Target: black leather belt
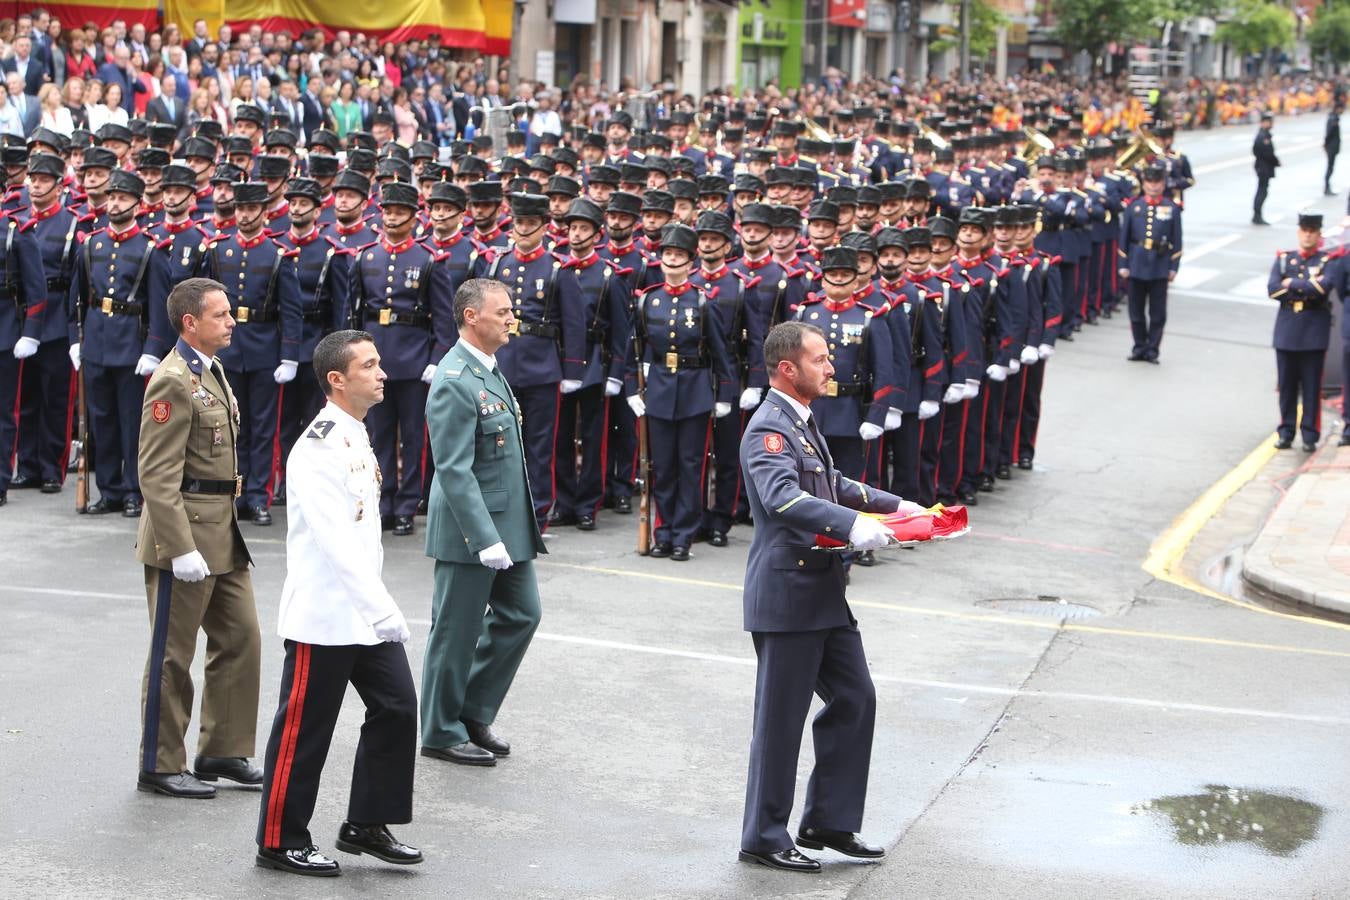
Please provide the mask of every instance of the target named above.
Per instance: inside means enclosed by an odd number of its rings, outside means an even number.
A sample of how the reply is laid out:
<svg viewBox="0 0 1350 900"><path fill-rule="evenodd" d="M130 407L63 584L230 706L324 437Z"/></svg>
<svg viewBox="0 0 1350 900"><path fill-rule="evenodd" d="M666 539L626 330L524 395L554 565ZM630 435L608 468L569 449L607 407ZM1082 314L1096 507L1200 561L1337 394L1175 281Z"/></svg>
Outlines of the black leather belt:
<svg viewBox="0 0 1350 900"><path fill-rule="evenodd" d="M367 313L366 320L367 325L375 322L382 326L397 325L413 326L429 330L431 326L431 316L424 312L399 312L386 308L378 310L371 310Z"/></svg>
<svg viewBox="0 0 1350 900"><path fill-rule="evenodd" d="M141 303L119 301L111 298L104 298L93 303L93 308L110 316L118 314L140 316L144 307Z"/></svg>
<svg viewBox="0 0 1350 900"><path fill-rule="evenodd" d="M234 311L234 317L238 323L242 324L275 322L278 317L274 311L264 308L256 308L241 306Z"/></svg>
<svg viewBox="0 0 1350 900"><path fill-rule="evenodd" d="M658 357L662 367L672 372L689 369L709 369L709 360L703 355L682 355L671 352L667 352Z"/></svg>
<svg viewBox="0 0 1350 900"><path fill-rule="evenodd" d="M302 314L302 320L307 323L319 323L327 321L331 318L331 314L330 310L320 307L303 309Z"/></svg>
<svg viewBox="0 0 1350 900"><path fill-rule="evenodd" d="M852 382L840 383L833 380L828 380L826 390L826 396L852 396L861 395L864 391L865 385L860 383Z"/></svg>
<svg viewBox="0 0 1350 900"><path fill-rule="evenodd" d="M182 482L181 491L187 493L194 493L241 496L242 491L242 478L238 476L231 480L215 480L190 478L185 476Z"/></svg>
<svg viewBox="0 0 1350 900"><path fill-rule="evenodd" d="M557 326L545 323L527 322L519 321L517 325L518 334L537 336L552 340L557 339L561 333Z"/></svg>

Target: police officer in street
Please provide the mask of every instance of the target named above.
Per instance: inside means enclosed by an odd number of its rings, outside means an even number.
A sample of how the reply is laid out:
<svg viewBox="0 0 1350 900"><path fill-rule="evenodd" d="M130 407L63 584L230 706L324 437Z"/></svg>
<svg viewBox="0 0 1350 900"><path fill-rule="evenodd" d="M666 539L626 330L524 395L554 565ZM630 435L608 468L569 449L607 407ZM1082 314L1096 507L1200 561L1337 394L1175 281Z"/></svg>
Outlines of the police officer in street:
<svg viewBox="0 0 1350 900"><path fill-rule="evenodd" d="M448 276L436 252L413 238L418 199L417 187L403 182L390 182L381 187L381 239L358 250L351 267L349 291L353 324L372 332L386 372L385 401L372 409L366 418L375 452L385 476L379 511L383 524L399 536L410 535L421 494L427 392L439 360L454 341L453 308Z"/></svg>
<svg viewBox="0 0 1350 900"><path fill-rule="evenodd" d="M676 224L665 226L660 237L662 282L643 292L636 302L637 351L627 377L628 403L637 417L647 416L653 473L652 490L659 515L651 556L686 561L702 515L701 489L710 418L730 415L735 394L731 360L724 336L727 330L719 320L722 311L690 279L690 270L698 250L698 235L691 227ZM638 392L638 366L644 367L645 391Z"/></svg>
<svg viewBox="0 0 1350 900"><path fill-rule="evenodd" d="M66 449L70 434L71 405L70 400L71 371L66 306L80 241L92 222L63 204L64 161L54 154L36 153L29 157L29 196L32 206L22 214L33 223L28 232L35 238L46 280L45 299L31 298L25 312L39 321L38 345L31 357L26 355L31 346L16 347L16 355L27 359L23 368L16 474L10 488L39 487L43 493L59 492L66 472ZM12 256L10 266L20 261Z"/></svg>
<svg viewBox="0 0 1350 900"><path fill-rule="evenodd" d="M584 531L594 530L596 515L604 496L606 409L608 399L622 392L626 352L631 344L631 300L628 279L632 272L601 256L596 248L605 216L599 207L587 198L572 199L566 214L566 245L570 251L559 276L576 280L576 294L584 304L583 318L586 325L586 358L581 387L561 398L557 437L556 500L552 523L560 525L571 524Z"/></svg>
<svg viewBox="0 0 1350 900"><path fill-rule="evenodd" d="M397 864L420 864L422 852L395 839L387 825L411 822L417 723L417 697L404 645L410 636L409 625L381 579L383 556L378 515L382 472L373 454L364 421L369 410L383 402L385 375L371 334L344 329L320 338L312 353L313 367L327 401L288 456L288 531L286 569L277 631L285 643L280 698L265 756L265 780L256 838L258 866L305 875L336 876L340 865L317 850L308 828L321 776L348 682L359 692L366 709L358 743L347 812L337 838L337 849Z"/></svg>
<svg viewBox="0 0 1350 900"><path fill-rule="evenodd" d="M244 481L240 505L254 525L271 525L270 511L276 466L275 447L281 386L288 384L297 374L303 322L294 251L286 249L270 237L265 226L268 185L256 182L241 182L234 187L238 232L212 240L205 253L203 271L226 285L237 327L232 343L223 349L220 358L240 403L239 468Z"/></svg>
<svg viewBox="0 0 1350 900"><path fill-rule="evenodd" d="M84 366L90 432L95 451L94 468L101 499L89 505L86 512L97 515L120 511L127 517L139 517L142 509L136 463L145 375L154 370L148 333L152 303L168 294L162 254L155 252L154 238L137 224L135 217L144 186L137 175L116 169L108 180L107 228L89 234L79 249L70 295L69 320L70 358L77 372Z"/></svg>
<svg viewBox="0 0 1350 900"><path fill-rule="evenodd" d="M885 851L859 840L868 779L875 712L875 693L857 625L845 600L845 571L839 554L814 550L817 534L848 540L854 551L875 550L888 544L889 532L875 519L857 512L918 512L916 505L841 475L813 416L814 402L824 397L835 375L825 334L809 323L789 322L770 330L763 350L772 388L747 425L740 453L755 525L744 582L744 628L751 633L758 661L753 724L740 859L785 871L819 872L820 863L796 850L829 848L851 857L878 859ZM798 751L813 692L826 703L814 721L815 761L795 842L786 829L798 780Z"/></svg>
<svg viewBox="0 0 1350 900"><path fill-rule="evenodd" d="M285 198L289 205L290 229L275 239L281 246L293 252L302 307L303 326L296 377L282 393L279 433L282 459L287 459L302 430L324 404L324 395L311 363L315 346L323 336L344 327L349 318L347 258L355 253L340 247L317 221L321 200L319 184L308 177L290 180L285 191ZM278 503L285 502L285 482L274 497Z"/></svg>
<svg viewBox="0 0 1350 900"><path fill-rule="evenodd" d="M1263 207L1268 195L1268 182L1275 177L1277 168L1282 164L1274 152L1271 130L1273 126L1273 117L1268 113L1263 113L1260 119L1260 125L1253 144L1254 168L1259 183L1253 201L1253 210L1252 225L1269 225L1263 217Z"/></svg>
<svg viewBox="0 0 1350 900"><path fill-rule="evenodd" d="M177 284L165 302L178 339L146 384L138 459L146 508L137 537L136 558L143 564L151 633L142 691L143 726L138 790L174 797L198 799L214 797L213 781L223 778L245 785L261 785L264 772L248 760L254 754L259 684L260 637L249 569L251 560L239 529L234 500L240 487L235 462L240 410L216 353L228 346L236 326L223 284L194 277ZM191 715L194 690L190 671L200 628L208 638L197 753L191 771L187 771L185 737Z"/></svg>
<svg viewBox="0 0 1350 900"><path fill-rule="evenodd" d="M560 277L562 261L547 252L544 242L548 204L547 196L515 192L511 196L513 246L504 252L480 256L480 265L486 260L485 278L500 280L512 294L515 326L510 342L498 353L502 372L514 390L524 418L523 429L527 465L536 513L542 531L546 526L554 498L554 461L560 394L570 394L583 385L587 324L576 278Z"/></svg>
<svg viewBox="0 0 1350 900"><path fill-rule="evenodd" d="M1278 253L1268 280L1268 296L1280 304L1274 327L1273 344L1277 357L1280 419L1276 449L1291 448L1297 424L1305 452L1313 453L1321 436L1321 386L1325 355L1329 342L1332 317L1330 294L1334 287L1346 296L1347 274L1322 247L1322 214L1300 213L1298 218L1297 249ZM1301 421L1297 415L1300 400L1302 404Z"/></svg>
<svg viewBox="0 0 1350 900"><path fill-rule="evenodd" d="M1164 173L1161 166L1149 165L1143 172L1144 193L1127 206L1121 218L1118 258L1118 275L1129 280L1129 310L1134 344L1128 360L1158 364L1160 346L1166 321L1168 286L1176 276L1182 253L1181 207L1164 194Z"/></svg>

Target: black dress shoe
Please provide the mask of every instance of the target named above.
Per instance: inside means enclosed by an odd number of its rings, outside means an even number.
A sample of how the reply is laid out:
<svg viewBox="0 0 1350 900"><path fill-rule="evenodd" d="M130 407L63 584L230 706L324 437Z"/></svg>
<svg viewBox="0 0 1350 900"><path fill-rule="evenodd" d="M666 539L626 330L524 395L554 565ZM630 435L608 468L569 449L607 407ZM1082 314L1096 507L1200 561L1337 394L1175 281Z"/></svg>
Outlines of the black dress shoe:
<svg viewBox="0 0 1350 900"><path fill-rule="evenodd" d="M394 515L381 515L380 519L381 521L381 531L389 531L393 529L394 525Z"/></svg>
<svg viewBox="0 0 1350 900"><path fill-rule="evenodd" d="M885 856L885 852L883 848L868 845L859 840L854 833L807 827L799 830L797 840L799 846L817 850L828 848L845 855L856 858L877 859Z"/></svg>
<svg viewBox="0 0 1350 900"><path fill-rule="evenodd" d="M122 515L125 517L130 518L139 518L142 513L142 502L140 498L133 497L128 499L124 502Z"/></svg>
<svg viewBox="0 0 1350 900"><path fill-rule="evenodd" d="M226 758L197 756L194 762L193 769L195 776L203 781L215 781L219 778L224 778L240 784L254 786L263 785L264 775L262 768L249 762L248 758Z"/></svg>
<svg viewBox="0 0 1350 900"><path fill-rule="evenodd" d="M1005 464L997 466L995 472L995 478L1002 480L1011 480L1011 470L1010 466Z"/></svg>
<svg viewBox="0 0 1350 900"><path fill-rule="evenodd" d="M822 865L816 860L801 854L795 847L783 850L765 853L742 850L739 853L739 860L755 863L780 870L809 873L819 873Z"/></svg>
<svg viewBox="0 0 1350 900"><path fill-rule="evenodd" d="M861 552L855 561L858 566L865 567L872 567L876 565L874 551L869 550Z"/></svg>
<svg viewBox="0 0 1350 900"><path fill-rule="evenodd" d="M576 525L578 521L577 516L572 513L562 513L554 512L548 518L548 524L551 526L567 526Z"/></svg>
<svg viewBox="0 0 1350 900"><path fill-rule="evenodd" d="M1139 361L1141 362L1146 361L1147 357L1142 351L1132 351L1127 358L1128 361Z"/></svg>
<svg viewBox="0 0 1350 900"><path fill-rule="evenodd" d="M632 505L631 498L626 496L614 497L613 508L616 513L626 515L632 513Z"/></svg>
<svg viewBox="0 0 1350 900"><path fill-rule="evenodd" d="M37 488L40 482L36 476L21 474L12 478L9 485L10 489L24 489Z"/></svg>
<svg viewBox="0 0 1350 900"><path fill-rule="evenodd" d="M699 543L706 542L709 538L711 532L707 529L699 527L701 528L696 529L691 539L691 543Z"/></svg>
<svg viewBox="0 0 1350 900"><path fill-rule="evenodd" d="M275 490L272 499L272 505L277 506L286 506L286 488L284 483Z"/></svg>
<svg viewBox="0 0 1350 900"><path fill-rule="evenodd" d="M1160 365L1160 361L1159 357L1155 356L1149 356L1144 360L1148 363L1154 365Z"/></svg>
<svg viewBox="0 0 1350 900"><path fill-rule="evenodd" d="M307 876L332 877L340 875L340 867L337 862L322 855L314 845L305 848L283 849L275 849L259 848L254 861L257 866Z"/></svg>
<svg viewBox="0 0 1350 900"><path fill-rule="evenodd" d="M1019 469L1031 471L1033 468L1033 460L1030 458L1022 458L1018 460L1018 465Z"/></svg>
<svg viewBox="0 0 1350 900"><path fill-rule="evenodd" d="M1311 453L1315 452L1316 448L1316 443L1304 442L1303 447L1303 451L1306 453Z"/></svg>
<svg viewBox="0 0 1350 900"><path fill-rule="evenodd" d="M977 506L980 500L974 491L959 492L958 497L962 504L969 506Z"/></svg>
<svg viewBox="0 0 1350 900"><path fill-rule="evenodd" d="M426 516L428 512L428 501L424 499L418 502L416 509L416 515Z"/></svg>
<svg viewBox="0 0 1350 900"><path fill-rule="evenodd" d="M1343 432L1343 433L1338 443L1338 446L1350 446L1350 432Z"/></svg>
<svg viewBox="0 0 1350 900"><path fill-rule="evenodd" d="M1278 438L1274 446L1276 450L1289 450L1292 446L1292 439Z"/></svg>
<svg viewBox="0 0 1350 900"><path fill-rule="evenodd" d="M52 479L43 481L40 488L40 492L44 494L53 494L61 492L62 486L60 481Z"/></svg>
<svg viewBox="0 0 1350 900"><path fill-rule="evenodd" d="M690 558L690 551L689 547L683 546L674 546L670 554L671 561L688 561Z"/></svg>
<svg viewBox="0 0 1350 900"><path fill-rule="evenodd" d="M1252 223L1254 225L1266 226L1270 224L1260 215L1253 216Z"/></svg>
<svg viewBox="0 0 1350 900"><path fill-rule="evenodd" d="M993 475L981 475L979 479L978 488L979 492L993 492L995 488L994 479Z"/></svg>
<svg viewBox="0 0 1350 900"><path fill-rule="evenodd" d="M652 545L649 551L649 556L653 558L666 558L672 555L673 549L672 544L668 543L657 543Z"/></svg>
<svg viewBox="0 0 1350 900"><path fill-rule="evenodd" d="M708 542L712 547L726 547L728 544L728 538L726 533L721 531L714 530L709 533Z"/></svg>
<svg viewBox="0 0 1350 900"><path fill-rule="evenodd" d="M736 524L750 524L751 520L751 516L747 507L736 512L733 518L733 522Z"/></svg>
<svg viewBox="0 0 1350 900"><path fill-rule="evenodd" d="M1104 308L1101 314L1102 318L1109 319L1113 317L1114 310L1108 307Z"/></svg>
<svg viewBox="0 0 1350 900"><path fill-rule="evenodd" d="M407 515L398 515L394 517L394 526L392 530L395 536L405 536L412 535L414 531L414 521L413 516Z"/></svg>
<svg viewBox="0 0 1350 900"><path fill-rule="evenodd" d="M172 773L143 772L138 775L137 790L139 791L186 799L209 799L215 797L216 789L212 786L204 783L190 772Z"/></svg>
<svg viewBox="0 0 1350 900"><path fill-rule="evenodd" d="M264 506L249 507L248 513L248 517L252 524L259 526L270 526L272 523L272 517L269 510Z"/></svg>
<svg viewBox="0 0 1350 900"><path fill-rule="evenodd" d="M419 753L425 757L439 759L463 765L476 766L495 766L497 761L495 755L469 742L459 744L444 748L422 747Z"/></svg>
<svg viewBox="0 0 1350 900"><path fill-rule="evenodd" d="M577 520L576 527L582 531L594 531L596 527L595 517L590 514L581 514Z"/></svg>
<svg viewBox="0 0 1350 900"><path fill-rule="evenodd" d="M86 514L91 515L102 515L119 512L123 509L124 503L120 500L112 500L102 497L98 500L88 505L86 509Z"/></svg>
<svg viewBox="0 0 1350 900"><path fill-rule="evenodd" d="M957 497L950 495L940 495L936 497L937 503L946 506L952 506L957 505L958 499Z"/></svg>
<svg viewBox="0 0 1350 900"><path fill-rule="evenodd" d="M470 741L475 745L499 757L510 756L510 744L495 734L488 725L470 721L464 721Z"/></svg>
<svg viewBox="0 0 1350 900"><path fill-rule="evenodd" d="M409 865L423 862L423 856L419 849L401 843L393 836L385 825L356 825L344 821L335 844L337 849L357 855L367 853L387 863Z"/></svg>
<svg viewBox="0 0 1350 900"><path fill-rule="evenodd" d="M1071 332L1065 332L1059 336L1059 339L1065 341L1069 342L1073 342L1074 338Z"/></svg>
<svg viewBox="0 0 1350 900"><path fill-rule="evenodd" d="M7 504L7 491L0 491L0 507L1 507Z"/></svg>

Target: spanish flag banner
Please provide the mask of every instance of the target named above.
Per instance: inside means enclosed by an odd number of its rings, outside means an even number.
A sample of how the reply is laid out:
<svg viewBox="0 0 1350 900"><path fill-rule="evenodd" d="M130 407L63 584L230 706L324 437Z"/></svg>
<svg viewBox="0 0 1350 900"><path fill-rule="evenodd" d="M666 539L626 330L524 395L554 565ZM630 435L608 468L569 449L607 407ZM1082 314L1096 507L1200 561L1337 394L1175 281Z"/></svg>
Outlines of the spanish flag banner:
<svg viewBox="0 0 1350 900"><path fill-rule="evenodd" d="M143 24L149 31L159 27L158 0L84 0L80 2L63 2L56 0L53 2L44 2L39 5L62 23L62 29L81 28L91 22L100 29L111 26L114 21L121 20L129 26L138 23ZM0 14L13 18L20 12L30 12L39 4L29 3L0 3Z"/></svg>
<svg viewBox="0 0 1350 900"><path fill-rule="evenodd" d="M375 36L397 42L410 39L426 39L433 33L440 33L442 46L484 50L486 42L484 7L506 6L505 44L509 52L511 4L484 0L407 0L392 4L384 0L346 0L340 4L321 0L225 0L225 18L235 30L257 24L269 31L288 31L295 36L317 26L330 36L341 30Z"/></svg>

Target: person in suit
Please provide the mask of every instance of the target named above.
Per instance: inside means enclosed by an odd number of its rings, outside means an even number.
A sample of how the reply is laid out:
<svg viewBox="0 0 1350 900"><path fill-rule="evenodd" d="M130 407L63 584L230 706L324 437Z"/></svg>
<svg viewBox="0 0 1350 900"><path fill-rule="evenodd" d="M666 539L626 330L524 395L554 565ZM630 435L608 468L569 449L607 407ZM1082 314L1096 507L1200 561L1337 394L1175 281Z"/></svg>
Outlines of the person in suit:
<svg viewBox="0 0 1350 900"><path fill-rule="evenodd" d="M323 128L325 123L325 112L320 93L324 85L320 78L310 78L305 91L300 95L301 125L306 146L310 143L314 131Z"/></svg>
<svg viewBox="0 0 1350 900"><path fill-rule="evenodd" d="M146 111L146 118L148 122L172 124L180 134L184 131L188 117L187 100L177 94L177 80L172 74L165 74L161 80L161 94L149 102Z"/></svg>
<svg viewBox="0 0 1350 900"><path fill-rule="evenodd" d="M277 630L286 647L280 694L265 758L266 775L256 837L258 866L304 875L337 876L339 863L317 852L309 830L321 776L348 683L353 685L367 707L354 764L348 811L335 843L339 850L402 865L422 863L422 852L395 839L387 826L411 821L416 738L416 695L404 645L411 635L405 617L381 580L383 553L377 507L381 477L363 422L367 411L383 401L385 376L371 334L347 329L323 337L313 349L313 367L327 401L288 455L291 489L288 508L287 563Z"/></svg>
<svg viewBox="0 0 1350 900"><path fill-rule="evenodd" d="M17 114L20 128L24 137L29 136L39 125L42 111L41 106L36 96L25 93L22 78L18 73L10 72L5 77L6 85L9 91L10 101Z"/></svg>
<svg viewBox="0 0 1350 900"><path fill-rule="evenodd" d="M239 528L233 502L238 486L234 448L239 430L238 406L215 353L229 345L235 324L223 284L208 279L191 278L179 283L167 297L168 316L179 338L145 385L138 458L146 507L136 540L136 556L143 566L152 632L142 689L143 729L138 790L179 798L205 799L216 794L211 782L222 777L246 785L261 785L264 772L248 760L254 751L259 686L261 641L249 567L251 559ZM185 734L191 717L193 688L190 671L199 629L206 631L208 644L201 714L201 731L192 772L186 770Z"/></svg>
<svg viewBox="0 0 1350 900"><path fill-rule="evenodd" d="M546 551L537 523L525 461L519 404L497 365L496 354L518 330L510 292L501 282L471 277L454 293L458 339L439 363L427 403L427 426L436 468L429 501L426 553L435 560L432 623L425 654L421 701L422 755L465 765L490 766L512 750L491 728L542 615L533 559Z"/></svg>
<svg viewBox="0 0 1350 900"><path fill-rule="evenodd" d="M5 73L15 73L19 75L23 89L22 93L36 96L43 83L50 79L45 62L33 54L32 37L25 35L21 35L15 38L12 56L0 61L0 69Z"/></svg>
<svg viewBox="0 0 1350 900"><path fill-rule="evenodd" d="M121 88L120 103L123 110L130 114L134 111L134 94L145 90L131 69L130 52L126 46L118 46L114 52L113 59L100 65L98 71L98 80L106 86L115 83Z"/></svg>
<svg viewBox="0 0 1350 900"><path fill-rule="evenodd" d="M846 600L843 555L814 550L816 534L848 539L853 551L875 550L889 543L889 531L876 519L859 513L919 512L920 507L839 474L811 412L811 402L825 395L834 373L824 333L813 325L793 321L773 326L763 344L771 389L746 426L739 453L755 528L744 581L744 628L751 633L758 661L752 737L740 859L786 871L819 872L821 863L799 852L786 829L795 790L801 734L815 692L826 704L814 720L815 762L795 843L814 850L828 847L850 857L877 859L885 850L858 839L867 788L875 712L875 693L857 624Z"/></svg>
<svg viewBox="0 0 1350 900"><path fill-rule="evenodd" d="M1252 225L1266 225L1270 224L1263 218L1263 207L1267 197L1269 181L1275 177L1275 171L1281 164L1274 151L1271 130L1273 126L1273 118L1268 112L1261 116L1259 129L1253 145L1254 165L1258 181L1258 187L1254 198Z"/></svg>

